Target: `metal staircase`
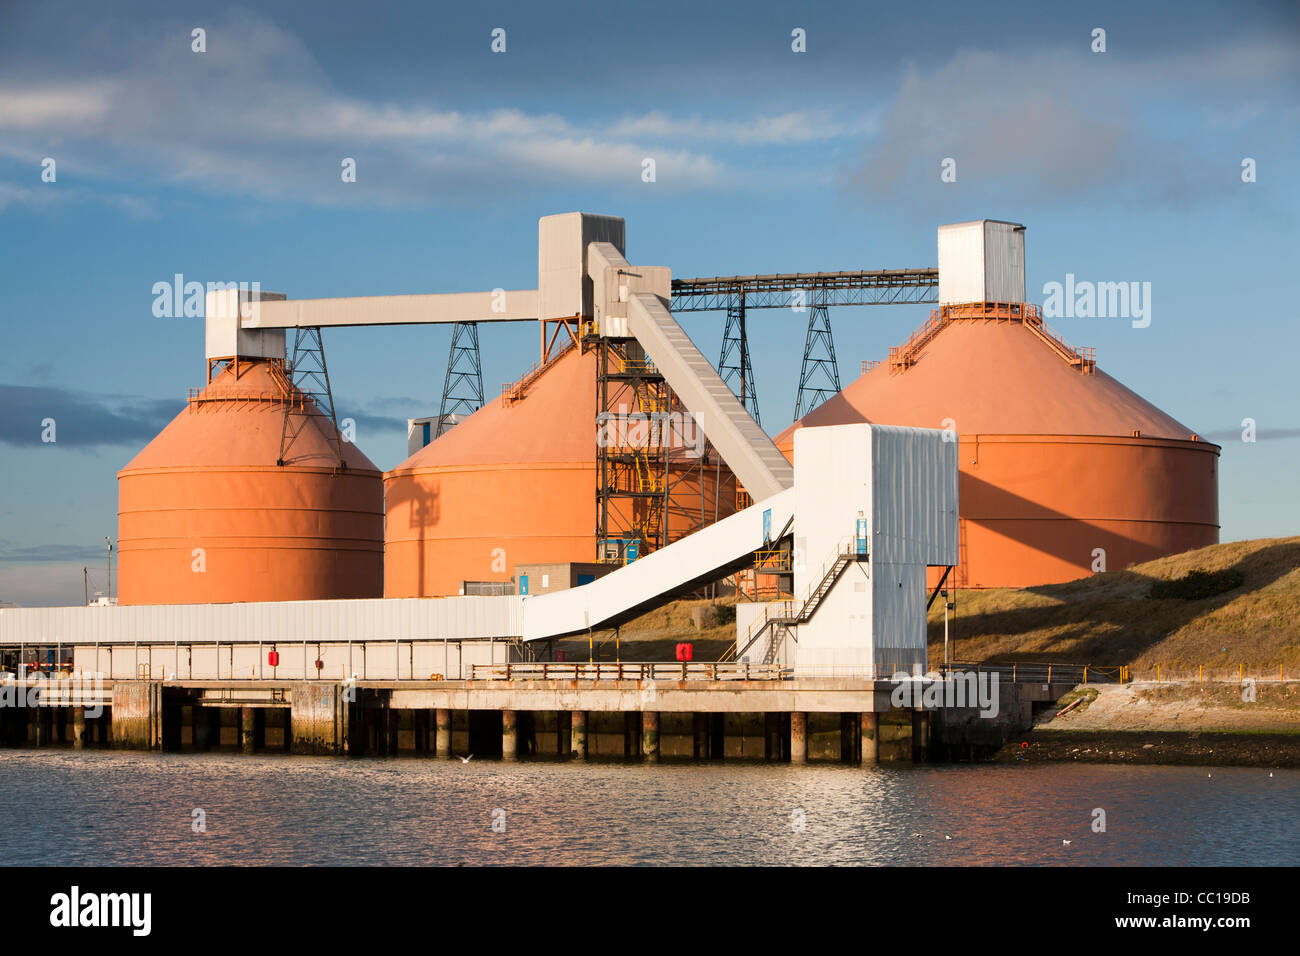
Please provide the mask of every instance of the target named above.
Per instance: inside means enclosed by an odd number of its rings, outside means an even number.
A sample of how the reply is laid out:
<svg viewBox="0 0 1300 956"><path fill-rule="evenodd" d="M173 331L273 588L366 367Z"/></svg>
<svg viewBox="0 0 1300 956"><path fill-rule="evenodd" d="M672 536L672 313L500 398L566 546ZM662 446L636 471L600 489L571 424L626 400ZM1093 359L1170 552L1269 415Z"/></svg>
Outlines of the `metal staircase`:
<svg viewBox="0 0 1300 956"><path fill-rule="evenodd" d="M816 583L796 610L796 600L771 601L721 660L727 661L741 658L770 629L771 635L762 663L772 664L780 647L783 629L807 622L811 619L828 593L850 563L868 559L865 544L861 539L852 536L842 540L815 577Z"/></svg>

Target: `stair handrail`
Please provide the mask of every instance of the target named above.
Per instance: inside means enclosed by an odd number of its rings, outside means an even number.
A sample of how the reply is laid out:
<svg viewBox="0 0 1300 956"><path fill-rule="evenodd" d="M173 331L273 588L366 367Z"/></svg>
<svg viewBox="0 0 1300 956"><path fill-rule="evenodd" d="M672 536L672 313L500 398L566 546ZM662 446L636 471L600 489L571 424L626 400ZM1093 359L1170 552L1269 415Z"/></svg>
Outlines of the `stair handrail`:
<svg viewBox="0 0 1300 956"><path fill-rule="evenodd" d="M744 635L734 643L731 655L724 655L724 661L730 656L737 658L744 654L772 623L800 623L805 619L809 604L842 557L852 558L858 555L858 536L850 535L841 539L832 553L823 563L814 577L802 600L788 599L767 602L761 613L752 622ZM773 612L777 604L789 609L785 617L773 618ZM798 614L791 614L796 603L800 604Z"/></svg>

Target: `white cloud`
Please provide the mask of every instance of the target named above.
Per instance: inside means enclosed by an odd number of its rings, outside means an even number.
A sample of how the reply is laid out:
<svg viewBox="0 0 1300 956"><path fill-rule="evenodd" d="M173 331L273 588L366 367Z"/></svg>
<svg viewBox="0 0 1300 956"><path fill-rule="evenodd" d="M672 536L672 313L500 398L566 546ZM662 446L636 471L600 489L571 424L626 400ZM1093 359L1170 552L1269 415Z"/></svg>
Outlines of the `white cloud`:
<svg viewBox="0 0 1300 956"><path fill-rule="evenodd" d="M858 166L845 171L843 182L877 196L893 195L903 188L938 189L941 160L955 158L958 184L971 184L987 197L1002 189L1018 197L1107 195L1120 200L1190 201L1231 190L1236 174L1208 155L1219 145L1208 135L1212 129L1295 118L1295 110L1277 97L1285 77L1295 78L1298 63L1273 41L1226 41L1208 50L1187 49L1146 59L1125 59L1119 54L1092 54L1085 48L1042 50L1015 57L984 50L963 50L936 67L925 69L910 64L904 71L898 94L880 121L879 134L863 152Z"/></svg>
<svg viewBox="0 0 1300 956"><path fill-rule="evenodd" d="M658 189L692 189L744 182L722 159L700 150L701 145L729 148L751 144L804 144L861 133L867 121L840 121L824 110L719 120L700 117L677 118L658 112L604 122L575 122L555 113L532 114L516 109L470 111L429 104L378 103L339 91L299 39L264 19L243 13L208 28L208 53L195 55L186 44L139 36L127 40L120 63L78 80L0 84L0 137L4 153L27 162L48 150L66 170L132 191L167 183L195 186L221 194L330 204L458 199L510 189L604 185L639 189L642 159L656 158ZM357 183L343 183L339 174L343 157L357 160ZM12 188L0 195L0 203L33 200L31 191Z"/></svg>

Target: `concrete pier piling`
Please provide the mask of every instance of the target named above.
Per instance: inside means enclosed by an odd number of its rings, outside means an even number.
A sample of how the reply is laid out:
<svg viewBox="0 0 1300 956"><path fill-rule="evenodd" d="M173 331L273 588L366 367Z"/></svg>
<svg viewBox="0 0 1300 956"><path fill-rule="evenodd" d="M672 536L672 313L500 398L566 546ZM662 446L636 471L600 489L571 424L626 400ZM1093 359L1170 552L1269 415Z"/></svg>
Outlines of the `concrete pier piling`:
<svg viewBox="0 0 1300 956"><path fill-rule="evenodd" d="M388 756L396 756L399 752L399 743L401 711L388 707L385 711L385 734L384 753Z"/></svg>
<svg viewBox="0 0 1300 956"><path fill-rule="evenodd" d="M878 762L878 725L877 714L873 712L863 712L860 719L861 727L860 737L861 743L861 760L864 765L872 765Z"/></svg>
<svg viewBox="0 0 1300 956"><path fill-rule="evenodd" d="M256 709L251 707L242 707L240 713L240 743L241 751L246 754L254 754L256 744Z"/></svg>
<svg viewBox="0 0 1300 956"><path fill-rule="evenodd" d="M119 749L160 750L162 745L162 683L155 681L115 681L112 690L112 714L111 737L113 746Z"/></svg>
<svg viewBox="0 0 1300 956"><path fill-rule="evenodd" d="M569 753L583 759L587 758L588 750L587 711L571 711L571 728Z"/></svg>
<svg viewBox="0 0 1300 956"><path fill-rule="evenodd" d="M452 757L452 713L450 709L438 708L436 712L435 751L438 757L448 758Z"/></svg>
<svg viewBox="0 0 1300 956"><path fill-rule="evenodd" d="M573 718L569 711L556 711L555 718L556 752L561 757L567 756L570 752L570 745L572 737L571 723Z"/></svg>
<svg viewBox="0 0 1300 956"><path fill-rule="evenodd" d="M73 709L73 741L74 749L85 749L87 741L86 736L87 729L85 711L85 707L77 707Z"/></svg>
<svg viewBox="0 0 1300 956"><path fill-rule="evenodd" d="M660 754L660 740L659 713L654 711L643 711L642 716L642 753L649 762L658 762Z"/></svg>
<svg viewBox="0 0 1300 956"><path fill-rule="evenodd" d="M792 763L807 763L807 714L802 712L792 712L790 716L790 759Z"/></svg>
<svg viewBox="0 0 1300 956"><path fill-rule="evenodd" d="M293 688L288 732L291 736L290 750L296 754L336 755L351 752L352 708L349 694L344 693L342 685L328 682L304 682Z"/></svg>
<svg viewBox="0 0 1300 956"><path fill-rule="evenodd" d="M413 726L414 750L420 754L425 754L429 751L430 731L430 712L425 709L420 709L413 712Z"/></svg>
<svg viewBox="0 0 1300 956"><path fill-rule="evenodd" d="M502 710L502 755L504 759L511 760L517 759L518 753L518 727L517 712L513 710Z"/></svg>
<svg viewBox="0 0 1300 956"><path fill-rule="evenodd" d="M912 714L912 758L914 762L924 762L928 759L929 751L930 721L930 714L923 710L914 710Z"/></svg>
<svg viewBox="0 0 1300 956"><path fill-rule="evenodd" d="M199 751L207 751L213 746L211 715L209 709L195 705L192 709L192 721L194 748Z"/></svg>

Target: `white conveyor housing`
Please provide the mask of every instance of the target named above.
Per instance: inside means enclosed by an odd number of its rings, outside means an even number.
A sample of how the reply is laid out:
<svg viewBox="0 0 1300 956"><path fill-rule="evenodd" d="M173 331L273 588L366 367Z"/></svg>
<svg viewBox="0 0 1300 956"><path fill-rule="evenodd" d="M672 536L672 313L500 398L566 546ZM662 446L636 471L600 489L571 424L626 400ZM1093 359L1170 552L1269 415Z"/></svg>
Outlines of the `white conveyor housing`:
<svg viewBox="0 0 1300 956"><path fill-rule="evenodd" d="M628 328L720 454L755 502L793 486L793 468L768 436L749 414L657 296L649 293L632 295L628 304Z"/></svg>
<svg viewBox="0 0 1300 956"><path fill-rule="evenodd" d="M635 561L603 577L582 586L525 599L523 607L524 640L538 640L616 626L707 583L753 564L753 552L765 546L765 529L777 536L793 519L794 490L790 488Z"/></svg>

